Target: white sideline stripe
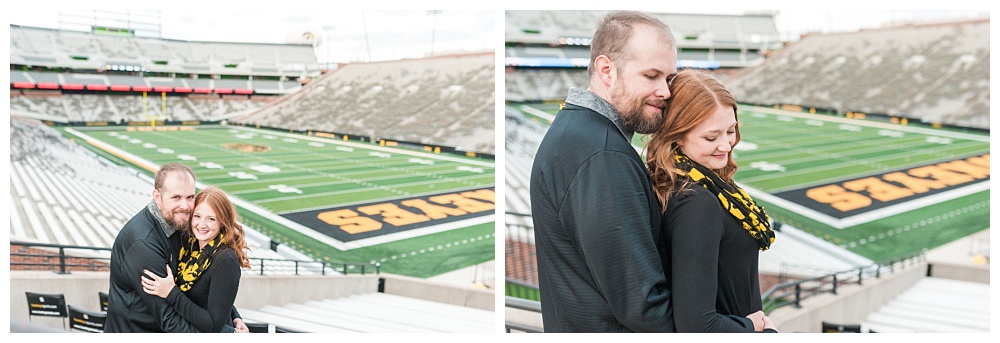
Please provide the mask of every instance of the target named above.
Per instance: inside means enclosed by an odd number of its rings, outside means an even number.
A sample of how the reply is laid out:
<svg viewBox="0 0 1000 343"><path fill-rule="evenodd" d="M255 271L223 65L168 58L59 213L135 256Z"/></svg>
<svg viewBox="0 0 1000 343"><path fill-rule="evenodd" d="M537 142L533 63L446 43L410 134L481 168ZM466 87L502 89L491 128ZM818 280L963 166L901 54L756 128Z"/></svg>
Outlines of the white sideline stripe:
<svg viewBox="0 0 1000 343"><path fill-rule="evenodd" d="M520 108L521 110L543 118L544 119L548 120L550 123L554 120L554 116L548 113L529 106L527 105L522 105Z"/></svg>
<svg viewBox="0 0 1000 343"><path fill-rule="evenodd" d="M909 201L844 218L838 219L804 206L747 186L737 182L739 186L748 192L751 196L801 214L835 228L840 229L851 227L890 216L921 208L983 191L990 190L989 181L983 181L978 183L947 191L930 196L925 196Z"/></svg>

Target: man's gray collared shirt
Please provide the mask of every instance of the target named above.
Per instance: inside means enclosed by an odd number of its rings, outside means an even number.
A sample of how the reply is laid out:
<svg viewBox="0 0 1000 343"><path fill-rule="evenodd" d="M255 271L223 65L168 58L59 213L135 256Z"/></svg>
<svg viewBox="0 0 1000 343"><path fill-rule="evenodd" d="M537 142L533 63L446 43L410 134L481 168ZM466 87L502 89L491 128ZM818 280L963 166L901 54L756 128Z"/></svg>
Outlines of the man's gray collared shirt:
<svg viewBox="0 0 1000 343"><path fill-rule="evenodd" d="M589 109L594 111L609 119L618 129L629 142L635 133L633 131L625 129L620 114L611 103L588 90L571 87L567 98L565 102L571 104Z"/></svg>

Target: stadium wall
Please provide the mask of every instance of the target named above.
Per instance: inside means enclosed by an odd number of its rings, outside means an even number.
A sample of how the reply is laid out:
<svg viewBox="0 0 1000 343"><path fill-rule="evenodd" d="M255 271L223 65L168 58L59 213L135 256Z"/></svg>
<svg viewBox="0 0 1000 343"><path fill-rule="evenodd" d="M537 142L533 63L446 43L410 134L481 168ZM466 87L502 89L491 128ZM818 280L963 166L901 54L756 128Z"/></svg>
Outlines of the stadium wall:
<svg viewBox="0 0 1000 343"><path fill-rule="evenodd" d="M381 146L385 146L403 148L437 154L444 153L456 154L476 158L482 158L490 160L495 160L495 155L486 153L460 150L453 147L406 141L372 137L361 135L310 130L294 129L242 123L230 123L230 125L237 126L251 126L258 129L264 129L275 130L333 139L343 139L344 141L355 140L370 143L376 143Z"/></svg>
<svg viewBox="0 0 1000 343"><path fill-rule="evenodd" d="M779 332L822 333L822 321L841 323L859 323L865 320L870 313L874 312L911 287L918 281L925 276L928 267L927 263L923 262L908 267L904 270L884 274L878 279L866 279L862 285L852 284L845 285L837 288L837 294L821 294L802 301L801 307L787 306L773 310L768 315L775 323Z"/></svg>
<svg viewBox="0 0 1000 343"><path fill-rule="evenodd" d="M806 113L828 115L850 119L875 121L896 124L905 126L909 124L917 124L926 125L936 129L940 129L944 128L969 132L975 132L989 134L990 128L986 128L954 125L942 123L926 122L919 119L902 115L891 115L880 113L868 113L848 110L842 113L837 109L795 104L769 103L741 103L739 104L767 108L771 108Z"/></svg>
<svg viewBox="0 0 1000 343"><path fill-rule="evenodd" d="M311 300L331 299L358 294L378 292L383 287L384 293L486 310L494 310L494 294L492 290L475 289L444 285L415 278L388 274L307 276L266 276L244 273L240 281L240 289L235 302L237 308L258 309L266 305L281 306L291 303L301 303ZM10 318L12 322L29 320L25 292L52 294L64 294L66 303L85 310L100 312L98 292L108 292L110 285L108 272L74 272L67 274L58 274L51 271L10 271ZM52 318L32 316L30 322L43 323L47 326L62 327L58 320Z"/></svg>

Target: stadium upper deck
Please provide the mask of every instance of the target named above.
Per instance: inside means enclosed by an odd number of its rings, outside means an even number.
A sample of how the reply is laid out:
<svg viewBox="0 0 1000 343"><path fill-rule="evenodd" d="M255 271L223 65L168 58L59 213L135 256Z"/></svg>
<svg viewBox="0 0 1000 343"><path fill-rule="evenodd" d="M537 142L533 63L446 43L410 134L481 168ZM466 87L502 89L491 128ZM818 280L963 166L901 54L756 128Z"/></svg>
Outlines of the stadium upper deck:
<svg viewBox="0 0 1000 343"><path fill-rule="evenodd" d="M10 56L12 88L114 91L161 91L183 93L250 94L254 93L283 94L293 92L299 88L299 81L317 77L321 72L311 45L251 43L201 42L152 38L104 35L86 32L19 26L11 24Z"/></svg>

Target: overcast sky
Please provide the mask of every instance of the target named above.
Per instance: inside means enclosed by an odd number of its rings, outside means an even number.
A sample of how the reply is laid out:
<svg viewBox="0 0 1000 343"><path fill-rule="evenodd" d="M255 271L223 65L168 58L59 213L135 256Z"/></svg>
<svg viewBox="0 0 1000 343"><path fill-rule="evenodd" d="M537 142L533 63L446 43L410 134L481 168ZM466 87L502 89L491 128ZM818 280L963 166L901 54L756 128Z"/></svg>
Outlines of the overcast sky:
<svg viewBox="0 0 1000 343"><path fill-rule="evenodd" d="M444 10L440 11L417 10L403 11L356 10L267 10L241 9L224 11L163 10L159 12L160 32L163 38L193 41L243 42L260 43L287 43L300 40L304 32L311 31L319 38L316 47L317 56L320 62L337 62L374 61L421 57L444 52L493 50L496 46L495 23L497 16L495 11ZM95 11L77 10L36 10L11 16L11 23L26 26L75 29L64 25L60 28L60 18L67 19L94 15ZM156 14L148 11L131 12L132 18L149 18Z"/></svg>
<svg viewBox="0 0 1000 343"><path fill-rule="evenodd" d="M319 36L316 52L319 63L393 60L404 58L417 58L436 53L490 50L498 48L503 37L503 14L495 10L365 10L311 8L293 0L267 2L271 4L286 3L298 10L244 8L195 10L189 6L179 6L159 12L162 38L195 41L252 42L261 43L288 43L290 37L301 37L302 32L311 31ZM971 19L989 12L968 10L796 10L777 10L776 27L784 40L795 39L800 34L812 31L828 33L879 27L887 23L899 23L904 21L948 18ZM46 9L22 10L10 8L10 23L20 25L59 28L61 18L68 18L70 13L93 15L93 11ZM682 8L653 6L633 9L655 12L722 14L743 14L746 10L723 4L707 9L701 6ZM753 2L763 7L773 3Z"/></svg>

